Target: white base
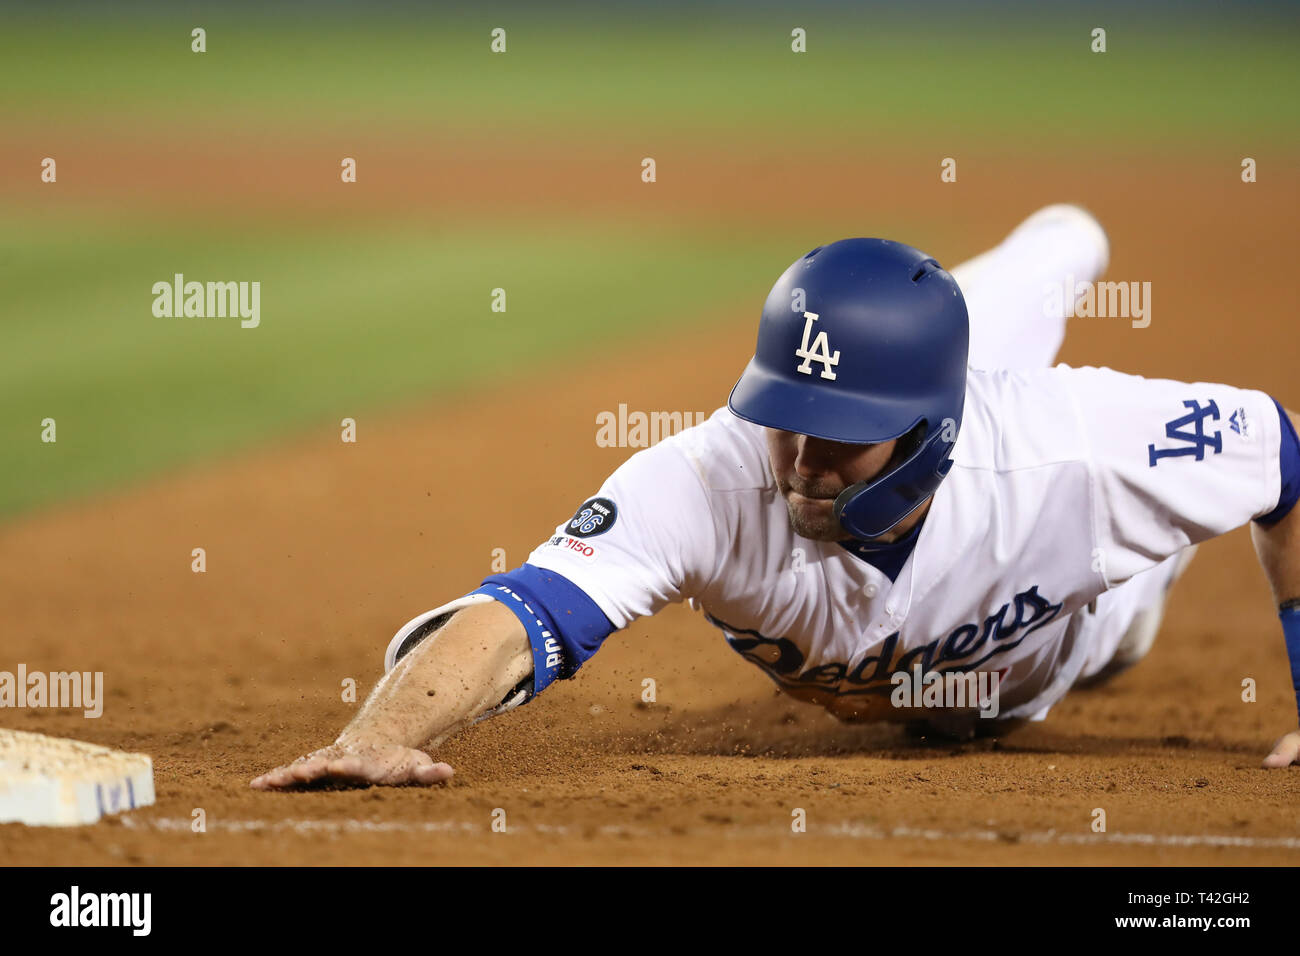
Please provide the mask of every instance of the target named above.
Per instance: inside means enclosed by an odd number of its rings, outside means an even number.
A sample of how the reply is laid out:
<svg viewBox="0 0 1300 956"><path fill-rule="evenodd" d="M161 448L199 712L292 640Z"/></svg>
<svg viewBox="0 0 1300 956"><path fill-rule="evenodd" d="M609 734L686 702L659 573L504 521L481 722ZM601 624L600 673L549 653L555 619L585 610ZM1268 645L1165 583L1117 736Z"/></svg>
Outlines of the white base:
<svg viewBox="0 0 1300 956"><path fill-rule="evenodd" d="M0 729L0 823L18 822L30 825L69 826L94 823L103 816L152 804L155 798L151 757L146 755L121 752L97 745L21 731Z"/></svg>

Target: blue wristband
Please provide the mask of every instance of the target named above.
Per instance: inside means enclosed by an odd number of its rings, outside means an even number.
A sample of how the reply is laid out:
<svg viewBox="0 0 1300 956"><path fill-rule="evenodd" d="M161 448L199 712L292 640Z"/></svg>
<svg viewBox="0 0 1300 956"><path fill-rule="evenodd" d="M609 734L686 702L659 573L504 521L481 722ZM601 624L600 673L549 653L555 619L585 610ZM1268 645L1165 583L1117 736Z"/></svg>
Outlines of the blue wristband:
<svg viewBox="0 0 1300 956"><path fill-rule="evenodd" d="M1300 714L1300 601L1287 601L1279 611L1289 660L1293 685L1297 699L1297 710Z"/></svg>
<svg viewBox="0 0 1300 956"><path fill-rule="evenodd" d="M515 590L504 584L491 584L481 586L472 593L489 595L511 610L524 627L528 637L534 660L533 689L529 701L558 677L564 660L563 647L559 641L544 609L532 606Z"/></svg>

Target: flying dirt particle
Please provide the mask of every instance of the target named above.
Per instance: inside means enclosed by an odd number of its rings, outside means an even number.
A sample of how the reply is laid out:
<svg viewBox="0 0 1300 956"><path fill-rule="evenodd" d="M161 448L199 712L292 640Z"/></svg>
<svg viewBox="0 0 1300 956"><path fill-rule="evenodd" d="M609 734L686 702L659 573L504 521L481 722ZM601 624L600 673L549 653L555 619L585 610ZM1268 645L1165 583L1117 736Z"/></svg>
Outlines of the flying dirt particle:
<svg viewBox="0 0 1300 956"><path fill-rule="evenodd" d="M222 733L229 733L236 734L240 733L239 729L233 724L227 721L222 720L209 725L199 732L199 738L205 741L215 734Z"/></svg>

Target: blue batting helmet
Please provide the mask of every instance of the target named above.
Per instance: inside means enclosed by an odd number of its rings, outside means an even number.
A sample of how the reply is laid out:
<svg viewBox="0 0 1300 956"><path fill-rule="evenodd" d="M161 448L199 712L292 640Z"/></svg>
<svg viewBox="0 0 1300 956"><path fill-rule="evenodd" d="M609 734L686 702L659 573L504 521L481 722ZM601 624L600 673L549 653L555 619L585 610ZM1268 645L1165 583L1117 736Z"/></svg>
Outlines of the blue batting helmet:
<svg viewBox="0 0 1300 956"><path fill-rule="evenodd" d="M903 455L871 480L854 484L837 496L834 508L842 527L857 538L882 536L930 497L951 467L950 453L960 427L965 394L969 331L966 305L955 280L931 257L912 247L883 239L854 238L816 248L790 266L771 289L762 312L755 354L731 393L728 404L734 414L755 424L844 443L869 444L910 436Z"/></svg>

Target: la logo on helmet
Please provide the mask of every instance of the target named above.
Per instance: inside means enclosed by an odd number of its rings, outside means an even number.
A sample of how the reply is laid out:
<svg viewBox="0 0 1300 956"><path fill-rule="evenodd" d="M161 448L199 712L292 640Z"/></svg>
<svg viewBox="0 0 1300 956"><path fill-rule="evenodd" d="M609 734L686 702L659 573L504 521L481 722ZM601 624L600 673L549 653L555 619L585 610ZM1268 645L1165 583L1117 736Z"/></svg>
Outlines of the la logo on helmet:
<svg viewBox="0 0 1300 956"><path fill-rule="evenodd" d="M821 378L835 381L836 375L832 370L840 361L840 350L831 352L826 330L818 332L810 350L809 340L814 324L820 315L804 311L803 315L806 320L802 338L802 346L795 350L795 355L804 361L797 367L797 371L804 374L812 375L811 363L816 360L822 364Z"/></svg>

